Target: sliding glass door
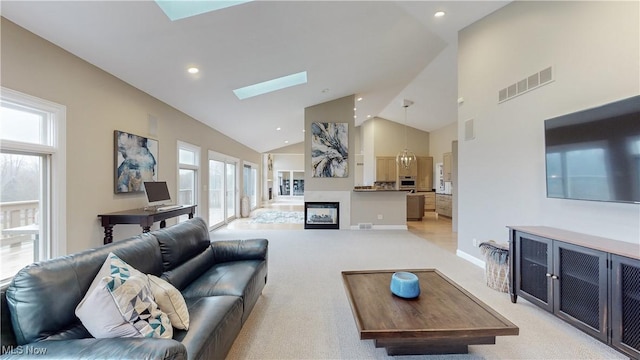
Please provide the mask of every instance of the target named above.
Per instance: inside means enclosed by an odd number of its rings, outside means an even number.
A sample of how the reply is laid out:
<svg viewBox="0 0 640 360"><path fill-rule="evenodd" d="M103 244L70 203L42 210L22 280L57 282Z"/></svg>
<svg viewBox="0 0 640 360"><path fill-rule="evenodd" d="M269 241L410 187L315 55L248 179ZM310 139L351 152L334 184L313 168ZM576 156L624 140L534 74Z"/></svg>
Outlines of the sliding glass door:
<svg viewBox="0 0 640 360"><path fill-rule="evenodd" d="M213 152L209 152L209 224L211 228L218 227L236 218L237 196L236 166L237 160Z"/></svg>

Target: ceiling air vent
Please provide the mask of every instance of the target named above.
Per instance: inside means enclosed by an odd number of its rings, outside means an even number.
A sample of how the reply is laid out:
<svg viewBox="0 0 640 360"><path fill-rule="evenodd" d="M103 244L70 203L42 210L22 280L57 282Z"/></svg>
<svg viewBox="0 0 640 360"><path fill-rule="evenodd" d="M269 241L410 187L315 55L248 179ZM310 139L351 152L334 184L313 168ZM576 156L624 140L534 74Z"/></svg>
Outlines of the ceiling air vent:
<svg viewBox="0 0 640 360"><path fill-rule="evenodd" d="M547 84L553 82L553 71L551 66L514 83L498 91L498 103L501 103L510 99Z"/></svg>

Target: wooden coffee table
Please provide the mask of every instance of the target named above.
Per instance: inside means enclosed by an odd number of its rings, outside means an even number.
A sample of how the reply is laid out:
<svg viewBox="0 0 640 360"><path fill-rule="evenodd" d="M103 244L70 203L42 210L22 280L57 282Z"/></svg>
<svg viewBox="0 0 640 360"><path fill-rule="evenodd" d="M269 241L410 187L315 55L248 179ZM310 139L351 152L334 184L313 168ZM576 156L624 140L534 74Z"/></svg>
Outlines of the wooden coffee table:
<svg viewBox="0 0 640 360"><path fill-rule="evenodd" d="M361 339L374 339L376 347L384 347L389 355L435 354L468 353L468 345L487 344L495 344L495 336L508 335L518 335L520 329L504 317L436 270L432 269L413 270L342 271L342 276L346 291ZM416 299L405 299L393 295L390 290L391 275L397 271L408 271L418 275L421 292Z"/></svg>

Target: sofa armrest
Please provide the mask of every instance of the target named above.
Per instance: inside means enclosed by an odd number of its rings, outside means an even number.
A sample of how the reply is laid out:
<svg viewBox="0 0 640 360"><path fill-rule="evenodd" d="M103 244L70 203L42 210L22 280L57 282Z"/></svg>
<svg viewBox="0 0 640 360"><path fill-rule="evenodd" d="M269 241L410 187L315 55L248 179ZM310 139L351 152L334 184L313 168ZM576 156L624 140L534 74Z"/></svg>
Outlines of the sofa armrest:
<svg viewBox="0 0 640 360"><path fill-rule="evenodd" d="M176 340L168 339L136 338L117 338L103 339L87 338L85 339L61 340L49 340L3 349L4 353L0 359L88 359L156 359L179 360L187 359L187 352L185 346Z"/></svg>
<svg viewBox="0 0 640 360"><path fill-rule="evenodd" d="M234 240L212 241L211 244L214 254L215 263L244 260L267 260L268 250L268 239L248 239L246 240Z"/></svg>

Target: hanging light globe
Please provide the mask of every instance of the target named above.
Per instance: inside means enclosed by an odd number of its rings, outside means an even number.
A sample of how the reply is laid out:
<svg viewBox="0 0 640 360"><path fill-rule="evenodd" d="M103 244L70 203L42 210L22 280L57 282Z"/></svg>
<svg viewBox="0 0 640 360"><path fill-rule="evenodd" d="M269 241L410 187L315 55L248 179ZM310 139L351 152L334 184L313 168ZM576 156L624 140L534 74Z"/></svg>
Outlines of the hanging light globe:
<svg viewBox="0 0 640 360"><path fill-rule="evenodd" d="M412 152L405 148L405 149L397 154L396 159L396 163L400 166L401 166L405 169L409 169L413 163L417 161L416 155Z"/></svg>
<svg viewBox="0 0 640 360"><path fill-rule="evenodd" d="M403 106L405 110L405 146L404 150L398 153L396 157L396 161L397 165L405 169L409 169L413 163L417 161L416 155L412 152L408 150L407 139L407 108L414 103L409 100L403 100Z"/></svg>

